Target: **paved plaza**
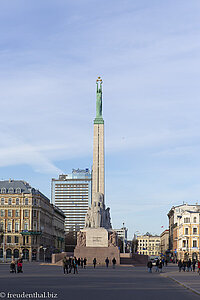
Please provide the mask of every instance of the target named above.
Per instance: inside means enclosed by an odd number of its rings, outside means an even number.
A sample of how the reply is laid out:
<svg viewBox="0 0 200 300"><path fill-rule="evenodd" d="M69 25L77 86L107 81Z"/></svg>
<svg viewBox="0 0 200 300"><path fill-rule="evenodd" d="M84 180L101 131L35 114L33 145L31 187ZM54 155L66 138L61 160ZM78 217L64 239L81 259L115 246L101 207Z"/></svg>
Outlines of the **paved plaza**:
<svg viewBox="0 0 200 300"><path fill-rule="evenodd" d="M120 266L115 269L102 267L82 269L79 270L79 274L63 274L62 267L46 265L40 265L36 263L28 263L24 265L24 274L9 274L9 264L0 264L0 297L7 299L7 293L9 292L9 299L13 299L11 294L26 293L34 294L32 299L36 299L38 295L45 292L46 298L55 299L96 300L101 299L105 300L110 299L145 299L180 300L186 300L199 299L200 296L182 286L169 278L164 277L171 274L181 276L193 276L197 282L200 281L200 276L197 274L183 274L179 275L177 268L172 266L165 269L162 275L156 273L148 274L145 267ZM52 297L57 295L57 298Z"/></svg>

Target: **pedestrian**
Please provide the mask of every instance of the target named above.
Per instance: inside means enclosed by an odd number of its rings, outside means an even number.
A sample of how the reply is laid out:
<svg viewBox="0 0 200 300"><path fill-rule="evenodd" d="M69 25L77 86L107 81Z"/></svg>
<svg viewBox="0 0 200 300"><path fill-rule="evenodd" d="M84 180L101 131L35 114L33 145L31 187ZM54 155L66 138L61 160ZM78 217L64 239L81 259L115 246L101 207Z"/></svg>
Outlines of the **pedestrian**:
<svg viewBox="0 0 200 300"><path fill-rule="evenodd" d="M150 273L152 273L152 266L153 266L151 261L148 261L147 266L149 274Z"/></svg>
<svg viewBox="0 0 200 300"><path fill-rule="evenodd" d="M95 257L93 260L94 269L96 266L96 264L97 262Z"/></svg>
<svg viewBox="0 0 200 300"><path fill-rule="evenodd" d="M192 271L192 265L191 267L192 263L190 258L188 261L188 271Z"/></svg>
<svg viewBox="0 0 200 300"><path fill-rule="evenodd" d="M180 273L183 265L181 260L180 261L179 259L178 264L179 271Z"/></svg>
<svg viewBox="0 0 200 300"><path fill-rule="evenodd" d="M167 268L168 263L167 259L165 259L165 265Z"/></svg>
<svg viewBox="0 0 200 300"><path fill-rule="evenodd" d="M81 268L83 268L84 262L83 258L81 258Z"/></svg>
<svg viewBox="0 0 200 300"><path fill-rule="evenodd" d="M78 262L76 258L77 257L74 257L72 262L74 270L74 274L77 273L78 275Z"/></svg>
<svg viewBox="0 0 200 300"><path fill-rule="evenodd" d="M195 272L196 261L197 260L193 259L192 266L193 272Z"/></svg>
<svg viewBox="0 0 200 300"><path fill-rule="evenodd" d="M113 268L115 268L116 262L115 256L112 260L113 266Z"/></svg>
<svg viewBox="0 0 200 300"><path fill-rule="evenodd" d="M159 263L158 267L159 269L160 274L162 271L162 269L163 265L162 260L160 260Z"/></svg>
<svg viewBox="0 0 200 300"><path fill-rule="evenodd" d="M63 269L64 275L66 270L67 268L67 275L68 273L67 259L66 256L64 256L62 261L63 265Z"/></svg>
<svg viewBox="0 0 200 300"><path fill-rule="evenodd" d="M162 264L164 268L165 261L164 257L162 260Z"/></svg>
<svg viewBox="0 0 200 300"><path fill-rule="evenodd" d="M10 273L16 273L16 263L14 259L12 259L10 266Z"/></svg>
<svg viewBox="0 0 200 300"><path fill-rule="evenodd" d="M159 265L159 259L157 259L156 262L156 271L154 272L159 272L159 267L158 269Z"/></svg>
<svg viewBox="0 0 200 300"><path fill-rule="evenodd" d="M88 259L84 258L84 270L86 268L87 260Z"/></svg>
<svg viewBox="0 0 200 300"><path fill-rule="evenodd" d="M22 259L18 259L17 266L17 273L23 273L22 264Z"/></svg>
<svg viewBox="0 0 200 300"><path fill-rule="evenodd" d="M72 269L72 257L69 257L68 264L69 269L69 273L71 273Z"/></svg>
<svg viewBox="0 0 200 300"><path fill-rule="evenodd" d="M185 273L186 267L186 263L183 259L182 268Z"/></svg>
<svg viewBox="0 0 200 300"><path fill-rule="evenodd" d="M105 261L106 265L107 269L109 265L109 261L108 256Z"/></svg>
<svg viewBox="0 0 200 300"><path fill-rule="evenodd" d="M78 258L78 266L80 266L80 258Z"/></svg>
<svg viewBox="0 0 200 300"><path fill-rule="evenodd" d="M198 273L200 276L200 261L198 259Z"/></svg>

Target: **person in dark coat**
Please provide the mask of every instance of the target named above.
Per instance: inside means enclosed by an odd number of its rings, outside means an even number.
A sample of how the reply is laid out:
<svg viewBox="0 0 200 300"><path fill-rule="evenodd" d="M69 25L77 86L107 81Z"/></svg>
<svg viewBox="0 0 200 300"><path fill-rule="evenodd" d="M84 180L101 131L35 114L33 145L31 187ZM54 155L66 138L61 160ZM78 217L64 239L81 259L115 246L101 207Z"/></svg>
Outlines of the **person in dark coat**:
<svg viewBox="0 0 200 300"><path fill-rule="evenodd" d="M88 259L84 258L84 270L86 268L87 260Z"/></svg>
<svg viewBox="0 0 200 300"><path fill-rule="evenodd" d="M185 273L186 267L186 263L183 259L182 268Z"/></svg>
<svg viewBox="0 0 200 300"><path fill-rule="evenodd" d="M106 265L107 269L109 265L109 261L108 256L105 261Z"/></svg>
<svg viewBox="0 0 200 300"><path fill-rule="evenodd" d="M113 268L115 268L116 262L115 256L112 260Z"/></svg>
<svg viewBox="0 0 200 300"><path fill-rule="evenodd" d="M80 258L78 258L78 266L80 266Z"/></svg>
<svg viewBox="0 0 200 300"><path fill-rule="evenodd" d="M148 261L147 266L149 274L150 273L152 273L152 266L153 266L151 261Z"/></svg>
<svg viewBox="0 0 200 300"><path fill-rule="evenodd" d="M63 262L62 260L63 266L63 271L65 275L66 270L68 275L68 267L67 260L66 256L64 257L63 258Z"/></svg>
<svg viewBox="0 0 200 300"><path fill-rule="evenodd" d="M69 274L70 272L71 274L72 268L72 257L70 257L68 261Z"/></svg>
<svg viewBox="0 0 200 300"><path fill-rule="evenodd" d="M77 261L76 257L74 257L72 263L74 270L74 274L77 273L78 275L78 259Z"/></svg>
<svg viewBox="0 0 200 300"><path fill-rule="evenodd" d="M97 262L95 257L93 260L94 269L96 266L96 264Z"/></svg>
<svg viewBox="0 0 200 300"><path fill-rule="evenodd" d="M162 271L163 263L161 259L159 262L159 266L158 266L160 274Z"/></svg>
<svg viewBox="0 0 200 300"><path fill-rule="evenodd" d="M192 267L194 273L195 272L196 260L194 259L192 263Z"/></svg>
<svg viewBox="0 0 200 300"><path fill-rule="evenodd" d="M84 262L83 258L81 258L81 268L83 268Z"/></svg>
<svg viewBox="0 0 200 300"><path fill-rule="evenodd" d="M180 261L179 259L178 264L179 271L180 273L183 265L181 260Z"/></svg>
<svg viewBox="0 0 200 300"><path fill-rule="evenodd" d="M157 259L156 262L156 272L159 272L159 259Z"/></svg>

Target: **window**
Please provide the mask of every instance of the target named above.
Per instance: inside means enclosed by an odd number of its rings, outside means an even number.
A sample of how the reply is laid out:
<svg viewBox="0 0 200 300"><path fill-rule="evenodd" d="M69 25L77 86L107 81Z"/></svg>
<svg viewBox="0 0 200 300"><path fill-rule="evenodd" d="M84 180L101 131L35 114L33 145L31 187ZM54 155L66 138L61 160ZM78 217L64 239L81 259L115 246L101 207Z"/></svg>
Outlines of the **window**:
<svg viewBox="0 0 200 300"><path fill-rule="evenodd" d="M24 230L28 230L28 223L24 223Z"/></svg>
<svg viewBox="0 0 200 300"><path fill-rule="evenodd" d="M1 232L4 231L4 223L2 221L0 224L0 230Z"/></svg>
<svg viewBox="0 0 200 300"><path fill-rule="evenodd" d="M4 198L1 198L1 205L4 205Z"/></svg>
<svg viewBox="0 0 200 300"><path fill-rule="evenodd" d="M11 232L12 226L11 222L8 222L7 229L8 232Z"/></svg>
<svg viewBox="0 0 200 300"><path fill-rule="evenodd" d="M24 211L24 216L27 217L29 217L29 211L27 210Z"/></svg>
<svg viewBox="0 0 200 300"><path fill-rule="evenodd" d="M11 217L12 215L12 210L10 209L8 209L8 217Z"/></svg>
<svg viewBox="0 0 200 300"><path fill-rule="evenodd" d="M1 209L1 217L4 217L5 216L5 212L4 209Z"/></svg>
<svg viewBox="0 0 200 300"><path fill-rule="evenodd" d="M18 217L19 217L19 210L17 210L19 209L15 210L15 216Z"/></svg>
<svg viewBox="0 0 200 300"><path fill-rule="evenodd" d="M20 194L21 193L21 189L19 188L17 188L16 191L17 194Z"/></svg>
<svg viewBox="0 0 200 300"><path fill-rule="evenodd" d="M7 236L7 243L11 243L11 236Z"/></svg>
<svg viewBox="0 0 200 300"><path fill-rule="evenodd" d="M6 193L6 189L4 188L2 188L2 193L5 194Z"/></svg>
<svg viewBox="0 0 200 300"><path fill-rule="evenodd" d="M184 218L184 223L190 223L190 218Z"/></svg>
<svg viewBox="0 0 200 300"><path fill-rule="evenodd" d="M19 237L17 236L15 236L15 240L14 238L15 243L19 243Z"/></svg>
<svg viewBox="0 0 200 300"><path fill-rule="evenodd" d="M26 239L26 243L29 243L29 236L27 236Z"/></svg>
<svg viewBox="0 0 200 300"><path fill-rule="evenodd" d="M189 229L187 228L185 228L185 235L188 235Z"/></svg>
<svg viewBox="0 0 200 300"><path fill-rule="evenodd" d="M9 188L9 191L8 192L12 194L13 192L14 194L14 189L13 188Z"/></svg>
<svg viewBox="0 0 200 300"><path fill-rule="evenodd" d="M186 247L186 240L183 240L183 247Z"/></svg>
<svg viewBox="0 0 200 300"><path fill-rule="evenodd" d="M16 205L19 205L19 198L16 198Z"/></svg>
<svg viewBox="0 0 200 300"><path fill-rule="evenodd" d="M197 234L197 228L193 228L193 234Z"/></svg>
<svg viewBox="0 0 200 300"><path fill-rule="evenodd" d="M35 210L33 210L33 217L37 217L37 211Z"/></svg>
<svg viewBox="0 0 200 300"><path fill-rule="evenodd" d="M197 245L197 241L195 240L193 240L193 247L195 247L196 249Z"/></svg>
<svg viewBox="0 0 200 300"><path fill-rule="evenodd" d="M196 223L197 222L197 218L195 217L194 216L193 222Z"/></svg>
<svg viewBox="0 0 200 300"><path fill-rule="evenodd" d="M12 199L10 197L8 200L8 205L12 205Z"/></svg>
<svg viewBox="0 0 200 300"><path fill-rule="evenodd" d="M15 223L15 232L19 232L19 223Z"/></svg>
<svg viewBox="0 0 200 300"><path fill-rule="evenodd" d="M27 197L25 200L25 205L28 205L28 201L29 202Z"/></svg>

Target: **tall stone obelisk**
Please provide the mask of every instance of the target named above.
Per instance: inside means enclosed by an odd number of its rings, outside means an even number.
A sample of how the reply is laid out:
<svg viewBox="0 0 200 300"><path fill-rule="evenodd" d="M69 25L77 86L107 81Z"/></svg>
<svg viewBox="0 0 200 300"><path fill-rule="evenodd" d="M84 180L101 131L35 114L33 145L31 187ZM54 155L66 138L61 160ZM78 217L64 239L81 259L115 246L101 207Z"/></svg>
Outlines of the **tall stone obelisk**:
<svg viewBox="0 0 200 300"><path fill-rule="evenodd" d="M93 148L93 157L92 178L92 195L95 195L95 193L101 193L104 195L105 191L104 184L105 186L104 169L104 122L102 114L102 80L99 76L96 82L97 87L96 94L96 117L94 121L94 127Z"/></svg>

